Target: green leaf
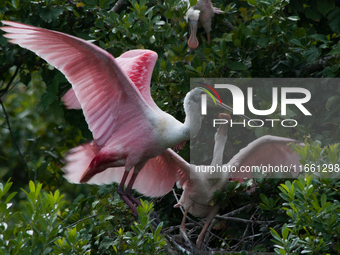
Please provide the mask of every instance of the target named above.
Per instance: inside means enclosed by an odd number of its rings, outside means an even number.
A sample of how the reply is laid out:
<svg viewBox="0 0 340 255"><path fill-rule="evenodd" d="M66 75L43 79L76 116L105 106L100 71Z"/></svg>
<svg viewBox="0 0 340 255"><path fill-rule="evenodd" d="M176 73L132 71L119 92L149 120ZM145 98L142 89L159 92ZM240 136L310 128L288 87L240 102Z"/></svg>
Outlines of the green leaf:
<svg viewBox="0 0 340 255"><path fill-rule="evenodd" d="M306 59L307 63L311 63L317 59L321 54L321 50L316 47L314 45L312 46L307 50L303 53L303 56L307 58Z"/></svg>
<svg viewBox="0 0 340 255"><path fill-rule="evenodd" d="M6 205L9 201L10 203L10 201L17 193L18 192L13 192L9 195L8 196L5 201Z"/></svg>
<svg viewBox="0 0 340 255"><path fill-rule="evenodd" d="M6 183L5 186L2 186L2 196L6 194L11 187L13 183L14 182L10 182L10 178Z"/></svg>
<svg viewBox="0 0 340 255"><path fill-rule="evenodd" d="M92 8L97 6L97 0L82 0L82 2L86 5L88 5L87 8Z"/></svg>
<svg viewBox="0 0 340 255"><path fill-rule="evenodd" d="M335 246L337 252L340 253L340 245L338 241Z"/></svg>
<svg viewBox="0 0 340 255"><path fill-rule="evenodd" d="M36 196L37 199L39 195L42 187L42 183L38 183L36 187L36 192L35 190Z"/></svg>
<svg viewBox="0 0 340 255"><path fill-rule="evenodd" d="M29 182L29 186L30 192L35 193L36 188L34 183L32 180Z"/></svg>
<svg viewBox="0 0 340 255"><path fill-rule="evenodd" d="M196 72L194 73L198 73L196 69L190 65L185 65L185 67L191 71Z"/></svg>
<svg viewBox="0 0 340 255"><path fill-rule="evenodd" d="M258 45L262 47L262 48L266 48L268 45L270 41L270 38L266 37L261 37L258 42Z"/></svg>
<svg viewBox="0 0 340 255"><path fill-rule="evenodd" d="M227 60L227 65L230 69L231 70L246 70L248 69L247 66L240 62L228 61Z"/></svg>
<svg viewBox="0 0 340 255"><path fill-rule="evenodd" d="M290 16L286 18L293 21L296 21L300 20L299 16Z"/></svg>
<svg viewBox="0 0 340 255"><path fill-rule="evenodd" d="M26 203L26 206L25 204L27 212L30 218L31 217L32 217L34 213L34 210L31 204L30 203Z"/></svg>
<svg viewBox="0 0 340 255"><path fill-rule="evenodd" d="M197 0L189 0L190 4L190 6L193 6L197 4Z"/></svg>
<svg viewBox="0 0 340 255"><path fill-rule="evenodd" d="M327 201L327 195L326 194L322 194L321 199L321 205L323 208L326 203Z"/></svg>
<svg viewBox="0 0 340 255"><path fill-rule="evenodd" d="M11 3L12 7L16 8L14 9L19 9L20 5L20 0L11 0Z"/></svg>
<svg viewBox="0 0 340 255"><path fill-rule="evenodd" d="M328 0L326 1L317 1L317 8L320 13L324 16L326 16L330 11L334 9L335 5L335 4L334 0Z"/></svg>
<svg viewBox="0 0 340 255"><path fill-rule="evenodd" d="M256 0L247 0L248 4L252 6L256 6L257 4Z"/></svg>
<svg viewBox="0 0 340 255"><path fill-rule="evenodd" d="M63 12L63 9L59 8L53 8L45 7L47 8L43 8L41 12L39 14L42 19L48 23L52 23L51 22L56 20Z"/></svg>
<svg viewBox="0 0 340 255"><path fill-rule="evenodd" d="M48 84L46 88L46 92L42 95L41 99L40 104L43 108L45 108L52 104L57 98L57 94L59 85L59 79L58 75L56 75L53 77L52 84Z"/></svg>
<svg viewBox="0 0 340 255"><path fill-rule="evenodd" d="M280 235L272 228L270 228L270 231L273 237L281 243L282 239Z"/></svg>
<svg viewBox="0 0 340 255"><path fill-rule="evenodd" d="M161 222L157 227L156 232L155 230L155 234L157 237L160 233L163 225L163 222Z"/></svg>
<svg viewBox="0 0 340 255"><path fill-rule="evenodd" d="M340 49L334 49L330 51L327 55L340 55Z"/></svg>
<svg viewBox="0 0 340 255"><path fill-rule="evenodd" d="M256 14L257 15L253 15L252 18L255 19L260 19L264 16L260 15Z"/></svg>
<svg viewBox="0 0 340 255"><path fill-rule="evenodd" d="M327 17L329 20L329 25L333 32L339 32L340 28L340 9L337 5L334 10L329 13Z"/></svg>
<svg viewBox="0 0 340 255"><path fill-rule="evenodd" d="M313 34L315 35L311 35L309 36L315 40L320 41L321 41L325 43L331 43L330 39L329 41L328 39L325 35L321 34Z"/></svg>
<svg viewBox="0 0 340 255"><path fill-rule="evenodd" d="M261 199L263 203L267 205L268 207L269 205L269 201L265 194L261 193L260 196Z"/></svg>
<svg viewBox="0 0 340 255"><path fill-rule="evenodd" d="M99 1L99 5L102 9L106 9L110 8L111 4L115 2L115 0L101 0Z"/></svg>
<svg viewBox="0 0 340 255"><path fill-rule="evenodd" d="M330 111L332 106L334 103L338 104L340 99L340 96L338 95L333 95L329 97L326 102L326 108L329 112Z"/></svg>
<svg viewBox="0 0 340 255"><path fill-rule="evenodd" d="M322 18L322 14L316 10L315 10L311 8L307 7L305 10L305 14L308 19L316 20L317 21L321 19Z"/></svg>
<svg viewBox="0 0 340 255"><path fill-rule="evenodd" d="M302 45L300 41L296 39L291 39L290 42L300 47L302 47Z"/></svg>

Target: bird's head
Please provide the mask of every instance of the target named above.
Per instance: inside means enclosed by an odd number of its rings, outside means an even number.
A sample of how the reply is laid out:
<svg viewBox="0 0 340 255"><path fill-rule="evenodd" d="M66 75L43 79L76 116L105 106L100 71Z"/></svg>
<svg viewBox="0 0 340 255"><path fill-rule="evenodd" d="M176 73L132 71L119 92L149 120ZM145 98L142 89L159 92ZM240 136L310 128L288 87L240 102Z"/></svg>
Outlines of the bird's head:
<svg viewBox="0 0 340 255"><path fill-rule="evenodd" d="M189 47L192 49L193 49L197 48L199 44L198 40L196 36L198 24L198 22L200 14L200 10L195 10L192 6L187 12L185 18L188 23L189 27L189 31L190 35L188 42L187 42Z"/></svg>
<svg viewBox="0 0 340 255"><path fill-rule="evenodd" d="M202 94L207 94L205 91L198 87L197 87L188 92L184 100L184 104L185 112L187 113L190 111L194 111L201 112L202 99ZM233 108L225 104L211 94L210 94L206 96L207 102L207 106L210 107L217 108L221 109L221 108L233 113ZM244 115L238 115L242 118L248 121L250 118Z"/></svg>
<svg viewBox="0 0 340 255"><path fill-rule="evenodd" d="M206 94L206 92L202 90L203 89L197 87L197 88L192 89L186 96L184 100L184 106L186 113L194 111L194 112L198 112L199 115L201 111L202 98L202 94ZM207 95L206 100L207 98L207 105L208 107L221 108L226 110L232 113L233 109L229 106L223 103L220 103L219 99L218 99L214 97L210 94L211 95Z"/></svg>

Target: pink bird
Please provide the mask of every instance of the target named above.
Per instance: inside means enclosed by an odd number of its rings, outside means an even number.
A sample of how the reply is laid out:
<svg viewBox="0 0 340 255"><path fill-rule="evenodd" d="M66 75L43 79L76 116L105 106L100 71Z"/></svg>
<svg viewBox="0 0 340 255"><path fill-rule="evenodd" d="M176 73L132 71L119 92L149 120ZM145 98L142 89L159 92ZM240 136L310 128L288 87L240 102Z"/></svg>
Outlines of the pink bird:
<svg viewBox="0 0 340 255"><path fill-rule="evenodd" d="M210 173L198 173L194 170L195 166L182 164L181 172L182 177L178 183L178 186L183 188L183 192L179 201L174 207L178 207L182 206L185 210L181 225L181 232L185 235L187 240L185 223L187 214L188 212L197 217L206 217L207 219L196 241L197 247L200 248L206 231L210 223L217 213L220 207L216 205L214 206L210 205L215 191L220 190L226 185L229 179L229 175L224 175L223 179L211 178ZM210 166L222 165L223 161L223 154L227 138L227 133L228 125L220 125L214 137L215 143L213 153L213 158ZM231 117L227 114L219 114L220 119L226 119L229 121Z"/></svg>
<svg viewBox="0 0 340 255"><path fill-rule="evenodd" d="M218 14L224 13L223 11L217 8L213 7L210 0L199 0L196 5L190 7L186 14L185 18L189 25L189 30L190 36L187 42L188 46L192 49L198 48L199 43L196 35L198 27L202 26L207 34L207 40L209 45L211 41L210 30L211 32L211 25L212 19L215 13ZM187 4L190 5L190 3Z"/></svg>
<svg viewBox="0 0 340 255"><path fill-rule="evenodd" d="M220 205L211 205L215 191L224 189L231 178L235 181L243 182L243 176L238 174L235 179L229 172L219 174L217 179L215 175L213 178L209 172L197 172L195 166L185 165L185 167L181 167L181 171L182 177L178 183L179 186L183 188L183 192L179 201L174 207L182 206L185 210L181 226L182 233L185 233L185 219L188 212L197 217L207 217L206 221L196 241L197 247L200 248L206 231L213 219L220 209ZM296 140L287 138L265 135L252 142L242 149L225 165L235 166L238 172L242 166L257 166L269 164L273 166L287 166L294 165L299 166L300 157L294 152L292 152L287 144L293 143L304 146L304 144ZM215 142L213 158L211 166L222 166L224 149L227 138L227 125L225 124L219 127L215 135ZM222 115L220 113L220 118L230 119L230 116L226 114ZM244 177L253 178L249 175Z"/></svg>
<svg viewBox="0 0 340 255"><path fill-rule="evenodd" d="M32 51L62 72L72 85L72 89L67 93L63 99L68 108L81 108L95 140L72 149L66 157L65 178L71 183L87 183L100 184L116 182L120 182L118 192L122 199L137 213L135 205L140 202L131 195L132 187L141 193L148 196L160 196L169 192L178 178L178 173L181 159L177 162L172 158L178 158L177 154L168 148L178 145L197 133L201 125L200 113L201 89L194 89L187 94L184 100L184 107L186 114L186 118L183 124L170 115L162 111L153 101L150 94L150 83L153 69L157 59L157 54L149 50L134 50L126 52L116 59L111 55L99 47L82 39L59 32L9 21L2 21L6 26L1 28L10 42ZM231 110L231 108L223 104L223 108ZM124 191L125 182L127 186Z"/></svg>

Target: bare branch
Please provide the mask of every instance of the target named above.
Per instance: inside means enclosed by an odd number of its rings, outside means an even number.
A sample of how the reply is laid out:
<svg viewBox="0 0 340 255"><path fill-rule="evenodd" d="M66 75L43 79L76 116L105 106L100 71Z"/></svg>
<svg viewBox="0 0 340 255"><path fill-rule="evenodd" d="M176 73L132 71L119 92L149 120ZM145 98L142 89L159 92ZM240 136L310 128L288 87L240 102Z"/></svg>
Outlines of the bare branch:
<svg viewBox="0 0 340 255"><path fill-rule="evenodd" d="M3 102L1 98L9 89L11 85L18 73L20 68L20 66L17 66L15 71L8 83L4 89L0 90L0 102L5 118L8 130L9 130L12 140L18 152L19 156L24 164L28 174L29 172L29 168L26 161L25 162L24 156L23 156L17 143L12 130L8 115Z"/></svg>
<svg viewBox="0 0 340 255"><path fill-rule="evenodd" d="M118 1L110 11L111 12L112 11L113 12L117 12L118 10L123 4L125 0L118 0Z"/></svg>
<svg viewBox="0 0 340 255"><path fill-rule="evenodd" d="M17 66L15 71L14 73L8 82L5 88L4 89L0 89L0 98L7 92L8 92L9 89L15 78L19 71L20 67L21 66Z"/></svg>
<svg viewBox="0 0 340 255"><path fill-rule="evenodd" d="M93 216L89 216L85 218L79 220L75 222L64 228L65 229L71 228L72 227L76 225L81 222L86 220L89 219L96 217L98 215L91 215Z"/></svg>

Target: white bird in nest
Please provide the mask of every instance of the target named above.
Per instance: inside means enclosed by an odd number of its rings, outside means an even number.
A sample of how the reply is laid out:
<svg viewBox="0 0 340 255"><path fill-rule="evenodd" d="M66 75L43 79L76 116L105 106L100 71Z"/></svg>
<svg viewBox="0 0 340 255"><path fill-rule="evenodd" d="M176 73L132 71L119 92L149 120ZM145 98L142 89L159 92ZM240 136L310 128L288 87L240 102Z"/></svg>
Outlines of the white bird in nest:
<svg viewBox="0 0 340 255"><path fill-rule="evenodd" d="M186 217L188 212L196 217L206 217L206 221L196 241L197 249L201 246L205 233L213 219L220 209L220 205L211 205L215 191L219 190L223 191L230 179L243 182L245 177L250 178L253 177L239 172L236 176L227 172L223 173L216 178L211 176L210 172L196 172L194 165L186 165L182 164L181 169L182 177L177 185L183 188L183 192L179 201L174 207L178 207L182 206L185 210L181 226L181 231L187 240L185 224ZM292 152L288 144L293 143L303 146L305 144L293 139L268 135L261 137L252 142L238 152L227 164L223 165L223 154L227 138L228 124L220 125L215 135L215 142L211 166L235 166L238 172L242 166L257 166L261 165L281 166L300 165L299 161L300 157L294 152ZM229 114L220 114L220 118L230 120Z"/></svg>

